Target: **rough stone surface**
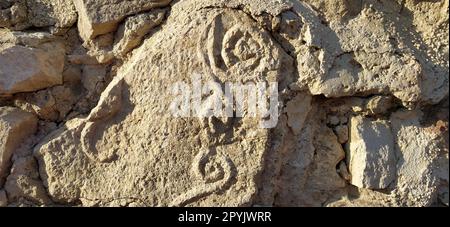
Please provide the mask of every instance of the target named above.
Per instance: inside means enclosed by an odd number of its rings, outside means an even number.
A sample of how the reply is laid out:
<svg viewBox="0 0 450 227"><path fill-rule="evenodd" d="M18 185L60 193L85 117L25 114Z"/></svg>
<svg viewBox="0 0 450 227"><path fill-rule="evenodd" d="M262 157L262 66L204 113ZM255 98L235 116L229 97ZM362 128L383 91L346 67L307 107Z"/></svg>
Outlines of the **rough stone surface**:
<svg viewBox="0 0 450 227"><path fill-rule="evenodd" d="M288 117L288 124L294 132L296 135L300 134L304 126L306 118L307 118L308 114L311 110L311 101L312 97L309 95L299 95L293 99L287 104L286 109Z"/></svg>
<svg viewBox="0 0 450 227"><path fill-rule="evenodd" d="M216 205L240 206L250 204L257 191L256 178L263 168L262 164L269 137L267 130L259 129L259 122L251 119L224 121L212 120L205 122L195 119L186 120L174 118L164 110L170 107L171 100L165 97L171 93L171 87L166 85L182 80L191 80L189 75L215 71L219 81L234 75L236 81L244 80L249 81L283 80L282 76L292 67L292 59L272 40L267 32L261 29L244 13L231 10L208 10L190 11L188 3L180 4L172 9L178 17L169 18L164 29L147 40L129 62L129 66L122 69L102 94L99 104L87 118L74 120L66 126L68 130L57 134L35 150L39 161L47 164L40 169L44 182L54 200L59 201L75 201L80 198L106 205L118 198L134 198L136 203L153 206ZM261 62L235 62L231 60L225 65L214 65L221 56L208 56L215 46L207 46L206 42L213 41L218 44L232 42L237 39L241 39L245 42L257 42L264 52L254 52ZM135 186L123 184L121 179L130 177L130 181L137 181ZM271 77L255 76L249 68L253 68ZM178 20L191 16L192 22L185 24ZM185 45L187 35L195 42L191 45ZM237 140L241 134L253 139ZM189 63L184 63L182 59L190 59ZM136 130L141 131L140 135L135 134ZM219 196L224 189L227 193ZM174 36L174 32L184 34ZM196 54L200 50L204 55ZM199 56L192 60L191 56ZM171 57L172 61L165 61ZM161 188L162 184L169 184Z"/></svg>
<svg viewBox="0 0 450 227"><path fill-rule="evenodd" d="M443 140L447 140L448 145L448 135L442 135L441 132L448 129L448 124L444 130L440 124L427 126L420 123L421 119L423 119L421 111L400 111L393 114L391 120L396 137L399 160L397 164L398 174L396 189L403 199L403 205L408 206L430 206L433 202L433 198L440 196L439 194L448 194L448 147L442 147ZM447 189L440 191L441 184L447 185ZM448 204L448 196L446 202L445 199L441 202Z"/></svg>
<svg viewBox="0 0 450 227"><path fill-rule="evenodd" d="M110 0L73 0L79 15L78 20L78 25L81 37L86 40L93 38L99 35L105 34L117 30L118 23L123 20L127 16L132 15L143 11L147 11L153 8L167 6L172 0L134 0L130 1Z"/></svg>
<svg viewBox="0 0 450 227"><path fill-rule="evenodd" d="M145 13L130 17L125 20L124 24L119 27L116 34L114 46L113 51L116 56L123 56L132 50L140 44L146 34L150 32L154 28L162 23L165 13L163 10L156 10L149 13Z"/></svg>
<svg viewBox="0 0 450 227"><path fill-rule="evenodd" d="M11 158L16 149L20 146L24 139L25 139L34 133L36 129L37 125L37 121L36 117L31 114L16 108L6 107L0 107L0 185L2 184L4 176L8 174Z"/></svg>
<svg viewBox="0 0 450 227"><path fill-rule="evenodd" d="M160 0L0 0L0 206L128 206L327 206L331 207L380 206L449 206L448 120L449 62L448 16L449 0L418 1L412 0L198 0L181 1ZM261 128L261 118L267 121L267 116L249 117L175 117L170 111L181 106L173 105L173 84L183 82L178 92L191 95L181 101L202 99L208 101L200 108L190 108L191 113L207 114L213 111L214 95L229 82L278 82L276 125L272 128ZM214 81L221 84L209 92L191 84L197 76L205 83ZM201 97L190 94L201 90ZM251 101L254 97L248 96L243 101Z"/></svg>
<svg viewBox="0 0 450 227"><path fill-rule="evenodd" d="M20 200L30 201L36 204L43 205L47 205L52 203L42 183L39 178L36 161L32 156L27 156L29 157L19 158L15 161L10 174L5 185L5 189L7 193L10 203L22 201Z"/></svg>
<svg viewBox="0 0 450 227"><path fill-rule="evenodd" d="M0 6L0 27L5 27L17 30L22 30L31 27L51 27L53 31L57 32L61 29L65 29L71 27L76 22L77 16L72 0L4 0Z"/></svg>
<svg viewBox="0 0 450 227"><path fill-rule="evenodd" d="M0 95L8 95L23 92L30 92L39 90L63 83L62 78L62 74L64 66L65 49L63 43L53 40L52 37L43 33L27 33L15 32L11 33L4 30L0 30L1 37L0 40Z"/></svg>
<svg viewBox="0 0 450 227"><path fill-rule="evenodd" d="M127 17L124 22L118 27L116 32L105 34L91 40L86 41L84 45L89 50L87 54L95 58L100 63L107 63L111 61L115 58L126 58L127 54L142 43L142 41L147 34L151 32L154 28L161 24L165 15L165 10L156 9L149 12Z"/></svg>
<svg viewBox="0 0 450 227"><path fill-rule="evenodd" d="M444 27L448 25L448 1L427 2L423 1L419 2L413 0L403 1L341 1L309 0L313 6L326 9L329 17L329 26L324 26L319 19L310 18L304 19L313 24L306 27L303 39L305 43L298 53L298 67L302 77L297 86L309 88L313 94L322 94L328 97L338 97L352 95L360 93L367 94L385 94L394 96L402 101L405 106L412 106L419 102L437 103L448 94L448 41L448 35L442 30L438 32L440 26ZM410 26L418 26L423 27L415 31L411 31ZM330 12L339 7L342 11ZM425 11L432 9L433 14ZM316 40L310 40L312 35Z"/></svg>
<svg viewBox="0 0 450 227"><path fill-rule="evenodd" d="M394 143L394 139L388 122L384 121L373 121L369 119L358 117L351 118L350 129L349 152L348 157L350 165L350 173L352 177L351 184L361 188L378 189L385 189L395 180L396 162Z"/></svg>

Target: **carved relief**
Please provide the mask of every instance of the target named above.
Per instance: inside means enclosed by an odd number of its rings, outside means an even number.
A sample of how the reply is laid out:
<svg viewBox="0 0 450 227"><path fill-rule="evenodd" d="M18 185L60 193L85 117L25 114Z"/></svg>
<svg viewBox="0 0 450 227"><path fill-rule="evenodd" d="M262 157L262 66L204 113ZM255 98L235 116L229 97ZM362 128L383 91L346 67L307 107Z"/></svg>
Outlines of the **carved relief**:
<svg viewBox="0 0 450 227"><path fill-rule="evenodd" d="M249 22L251 19L234 10L226 10L223 12L218 13L208 25L202 34L198 44L198 52L200 59L204 64L208 73L208 68L215 75L222 79L240 77L244 75L248 77L248 80L257 80L261 73L266 73L272 70L279 70L281 65L280 50L275 45L267 32Z"/></svg>
<svg viewBox="0 0 450 227"><path fill-rule="evenodd" d="M37 156L42 161L45 156L44 174L53 177L45 180L52 197L59 201L76 201L81 197L89 200L82 203L89 205L91 200L103 205L120 198L133 198L151 206L176 206L205 205L243 206L252 202L258 190L257 179L262 170L269 137L268 130L260 128L260 119L252 118L200 118L179 118L171 115L169 108L172 101L167 95L172 85L180 81L188 81L196 72L219 84L239 82L277 82L285 66L293 62L285 62L287 56L279 46L274 43L268 32L261 28L246 14L238 10L222 9L208 9L191 12L179 9L185 17L193 17L188 23L169 19L161 28L127 59L126 66L117 70L118 75L103 93L97 107L93 109L90 115L40 147ZM74 176L70 180L60 175ZM65 154L58 156L55 152Z"/></svg>
<svg viewBox="0 0 450 227"><path fill-rule="evenodd" d="M106 162L110 161L113 157L115 153L107 152L99 152L95 145L95 140L99 137L97 134L97 126L108 120L112 118L119 112L122 105L122 90L123 78L115 78L111 83L106 89L104 93L102 94L98 105L92 110L91 114L87 117L86 122L82 131L81 136L81 143L83 152L92 160L96 162Z"/></svg>
<svg viewBox="0 0 450 227"><path fill-rule="evenodd" d="M179 196L174 200L172 201L171 206L175 206L177 207L184 206L197 201L214 193L229 188L231 182L235 175L234 165L230 158L228 158L225 154L217 153L212 149L202 149L193 160L191 172L196 179L200 181L200 184L196 186L187 192Z"/></svg>

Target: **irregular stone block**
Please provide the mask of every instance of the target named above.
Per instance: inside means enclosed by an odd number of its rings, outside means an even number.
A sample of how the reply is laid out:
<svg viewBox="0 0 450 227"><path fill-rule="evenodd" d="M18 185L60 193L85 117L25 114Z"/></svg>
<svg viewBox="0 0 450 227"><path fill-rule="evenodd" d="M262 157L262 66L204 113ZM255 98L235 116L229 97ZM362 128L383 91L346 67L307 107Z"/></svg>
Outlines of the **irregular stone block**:
<svg viewBox="0 0 450 227"><path fill-rule="evenodd" d="M17 30L23 30L32 26L37 27L69 28L76 22L77 16L75 8L71 0L6 0L7 4L0 6L0 27L5 27Z"/></svg>
<svg viewBox="0 0 450 227"><path fill-rule="evenodd" d="M18 201L24 198L36 204L40 204L44 205L47 204L51 204L51 200L48 197L47 193L40 180L41 179L33 179L27 176L23 175L15 176L10 176L5 184L5 189L8 193L10 201Z"/></svg>
<svg viewBox="0 0 450 227"><path fill-rule="evenodd" d="M443 129L439 125L429 124L424 124L424 114L419 110L411 111L400 110L392 114L391 119L393 131L397 137L396 148L398 151L399 160L397 165L398 177L396 186L397 190L396 193L400 199L401 203L407 206L415 206L422 207L436 205L439 194L443 192L448 194L449 164L448 154L449 150L448 145L448 129ZM433 109L433 111L449 111L447 109L443 110ZM448 126L448 112L446 113L446 120ZM429 119L435 121L434 116ZM440 187L443 191L439 191Z"/></svg>
<svg viewBox="0 0 450 227"><path fill-rule="evenodd" d="M161 24L165 14L165 11L161 10L156 10L150 13L145 13L134 16L127 18L124 24L120 26L116 34L114 46L113 51L115 56L121 57L125 55L139 45L140 45L145 35L151 31L152 29Z"/></svg>
<svg viewBox="0 0 450 227"><path fill-rule="evenodd" d="M194 1L183 1L172 8L171 15L161 29L144 42L140 48L134 51L128 66L119 69L118 74L102 94L99 102L87 118L72 120L36 148L36 156L39 161L41 177L53 200L65 203L82 200L86 206L96 204L102 206L124 202L142 206L241 206L251 204L258 191L258 179L264 167L264 159L270 138L269 129L260 128L261 119L248 117L240 119L196 118L179 118L171 113L170 108L174 99L173 86L182 81L191 81L193 75L203 75L202 83L216 82L256 82L260 81L275 82L290 78L294 69L292 59L271 37L270 33L262 29L246 13L228 9L197 9ZM92 1L92 6L99 6L107 1ZM116 7L104 3L104 10ZM219 77L215 81L212 72Z"/></svg>
<svg viewBox="0 0 450 227"><path fill-rule="evenodd" d="M172 0L134 0L130 1L122 0L73 0L79 15L78 24L80 35L84 40L89 40L94 38L99 35L108 33L116 30L119 22L123 20L127 16L152 9L153 8L167 6Z"/></svg>
<svg viewBox="0 0 450 227"><path fill-rule="evenodd" d="M65 56L64 44L60 42L47 41L44 35L41 41L39 37L33 37L33 34L21 33L15 34L9 34L14 42L4 44L0 44L0 95L9 95L22 92L31 92L57 85L63 82L62 74L64 66Z"/></svg>
<svg viewBox="0 0 450 227"><path fill-rule="evenodd" d="M19 141L5 184L0 180L0 206L78 205L83 206L411 206L448 205L448 103L448 80L448 0L276 0L191 0L187 1L137 0L0 0L0 28L0 51L0 107L14 105L39 117L39 131L25 142ZM183 101L192 100L191 93L203 89L191 86L192 76L200 74L204 77L202 82L217 82L219 88L229 82L279 82L279 123L273 130L259 129L259 119L215 117L202 118L174 117L169 109L174 83L181 82L190 84L182 87ZM64 85L56 80L64 61L64 52L69 53L67 64L64 74ZM28 146L39 142L32 158ZM77 9L80 16L78 30L72 26L77 18ZM344 145L348 145L348 161L344 161ZM197 112L210 112L207 106ZM361 188L348 187L348 181ZM31 29L26 32L10 32L25 29ZM210 98L206 92L201 98Z"/></svg>
<svg viewBox="0 0 450 227"><path fill-rule="evenodd" d="M361 117L352 117L350 124L349 157L351 177L351 183L359 188L378 189L385 189L396 179L396 160L394 143L394 139L388 122L383 120L378 120L376 121Z"/></svg>
<svg viewBox="0 0 450 227"><path fill-rule="evenodd" d="M410 16L384 12L405 7L394 1L383 1L378 4L363 6L359 12L343 22L337 21L330 22L330 26L321 25L319 20L313 17L301 19L308 25L296 40L304 40L304 44L296 46L299 73L301 76L297 84L299 88L306 87L315 95L323 95L332 98L361 94L370 95L386 95L393 96L400 100L405 107L412 108L420 103L426 102L437 103L448 95L448 43L444 30L438 28L448 26L448 16L441 15L437 8L448 12L448 2L442 1L431 7L432 3L423 3L421 7L432 8L437 11L423 16L424 10L419 7L411 0L404 4L415 5L417 11L413 17L419 21L430 20L423 28L434 27L434 29L420 35L410 26L414 26ZM423 45L415 41L423 38L435 43ZM307 1L317 3L318 7L328 5L328 1ZM345 1L332 1L336 8L343 5ZM386 26L386 21L393 21L392 26ZM294 8L305 8L295 3ZM312 36L314 43L308 43ZM439 33L438 38L433 34ZM421 51L408 51L419 49ZM295 42L290 43L295 46Z"/></svg>
<svg viewBox="0 0 450 227"><path fill-rule="evenodd" d="M162 23L166 10L156 9L148 12L128 17L118 28L114 35L113 32L99 36L84 43L84 46L90 50L86 53L94 58L95 58L98 63L105 64L111 62L114 58L123 59L128 53L141 44L144 37L154 29L154 28Z"/></svg>
<svg viewBox="0 0 450 227"><path fill-rule="evenodd" d="M37 118L32 114L28 113L16 108L8 107L0 107L0 186L4 178L7 173L8 173L8 169L11 164L10 159L16 149L20 146L24 139L31 135L36 131L37 127Z"/></svg>
<svg viewBox="0 0 450 227"><path fill-rule="evenodd" d="M305 121L311 109L312 96L311 96L307 94L302 94L297 96L288 103L286 109L288 117L288 124L292 129L296 135L300 134L300 133L304 126Z"/></svg>

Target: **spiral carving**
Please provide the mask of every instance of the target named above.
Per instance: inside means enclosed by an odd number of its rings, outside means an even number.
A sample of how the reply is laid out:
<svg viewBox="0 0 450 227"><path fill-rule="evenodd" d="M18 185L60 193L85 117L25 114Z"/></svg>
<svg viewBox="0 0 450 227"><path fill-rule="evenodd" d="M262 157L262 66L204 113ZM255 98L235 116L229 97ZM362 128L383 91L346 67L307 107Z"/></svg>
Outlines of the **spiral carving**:
<svg viewBox="0 0 450 227"><path fill-rule="evenodd" d="M198 48L198 55L208 70L211 70L213 74L217 75L234 74L240 75L247 73L251 73L256 74L280 68L281 63L278 57L277 48L275 48L271 38L267 33L256 26L251 25L243 16L232 11L217 14L212 21L207 26L200 38Z"/></svg>
<svg viewBox="0 0 450 227"><path fill-rule="evenodd" d="M200 199L208 196L216 192L227 189L235 176L234 165L232 161L226 156L222 154L214 154L213 150L201 150L196 156L193 161L192 167L193 175L202 183L178 197L169 205L173 207L182 207L199 200Z"/></svg>

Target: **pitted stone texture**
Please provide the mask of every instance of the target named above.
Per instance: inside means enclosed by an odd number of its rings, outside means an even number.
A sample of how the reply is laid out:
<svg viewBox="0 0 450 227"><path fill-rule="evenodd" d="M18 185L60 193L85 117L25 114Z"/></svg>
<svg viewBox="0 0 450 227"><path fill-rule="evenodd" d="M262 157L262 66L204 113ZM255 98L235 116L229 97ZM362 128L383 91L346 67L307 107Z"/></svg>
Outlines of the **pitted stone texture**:
<svg viewBox="0 0 450 227"><path fill-rule="evenodd" d="M165 10L156 10L149 13L145 13L130 17L125 20L124 24L120 26L116 34L113 50L115 56L123 56L135 48L140 45L146 34L147 34L154 28L162 23L165 15Z"/></svg>
<svg viewBox="0 0 450 227"><path fill-rule="evenodd" d="M448 135L443 134L443 131L440 125L428 125L423 124L424 116L421 111L398 111L392 115L391 120L397 143L396 148L398 152L399 160L397 164L398 176L395 193L400 195L400 204L403 206L430 206L437 202L438 195L443 192L439 190L441 182L447 182L447 195L448 193ZM448 123L448 113L447 115L447 125ZM447 146L445 141L447 138Z"/></svg>
<svg viewBox="0 0 450 227"><path fill-rule="evenodd" d="M90 40L100 35L115 31L118 25L125 17L155 8L167 6L172 0L130 0L132 1L124 0L74 0L74 3L78 12L78 26L81 37L85 40Z"/></svg>
<svg viewBox="0 0 450 227"><path fill-rule="evenodd" d="M64 43L57 41L48 34L44 33L32 33L10 32L4 30L0 30L1 37L0 40L5 40L5 44L0 42L0 95L9 95L22 92L31 92L57 85L62 84L63 81L62 74L64 68L65 54L65 48Z"/></svg>
<svg viewBox="0 0 450 227"><path fill-rule="evenodd" d="M63 29L71 27L76 22L77 16L72 0L4 0L3 5L0 5L0 27L5 27L17 30L23 30L32 27L52 27L56 29Z"/></svg>
<svg viewBox="0 0 450 227"><path fill-rule="evenodd" d="M380 120L378 121L374 121L370 119L359 117L355 117L351 119L350 128L349 155L348 159L350 164L351 182L354 185L360 188L379 189L385 189L396 179L396 159L394 143L394 139L388 122Z"/></svg>
<svg viewBox="0 0 450 227"><path fill-rule="evenodd" d="M139 206L238 206L251 205L258 191L257 178L264 167L263 162L270 137L269 130L260 128L259 119L250 118L222 120L218 119L176 118L168 111L173 97L171 93L173 84L180 81L190 82L191 76L197 74L202 75L205 83L213 79L219 82L271 82L288 80L294 69L292 60L271 38L270 34L261 28L245 13L229 9L195 9L195 1L183 1L176 4L164 26L144 43L124 66L102 95L98 105L87 118L72 120L36 148L36 156L39 160L41 176L53 200L66 203L81 200L86 206L95 204L105 206L109 204L132 203ZM259 48L249 49L249 55L242 54L231 44L239 40L242 45L251 44Z"/></svg>
<svg viewBox="0 0 450 227"><path fill-rule="evenodd" d="M37 118L33 115L16 108L8 107L0 107L0 185L2 185L5 177L9 172L9 168L11 165L11 158L16 149L20 146L23 141L33 134L34 134L37 128Z"/></svg>
<svg viewBox="0 0 450 227"><path fill-rule="evenodd" d="M336 169L338 165L345 157L345 153L334 132L323 123L326 115L327 104L312 98L308 94L300 93L298 96L294 97L286 109L286 116L280 117L280 123L273 133L271 144L271 148L268 152L267 159L266 168L263 174L259 196L258 205L267 206L320 206L335 196L344 193L346 184L345 180L341 178ZM300 122L292 123L296 118ZM300 109L304 110L299 113ZM290 105L296 108L289 107Z"/></svg>
<svg viewBox="0 0 450 227"><path fill-rule="evenodd" d="M5 189L7 193L8 197L9 203L13 203L17 202L21 200L26 200L31 202L37 205L48 205L53 203L48 196L46 191L40 179L38 172L36 160L31 155L26 157L16 159L13 165L11 170L11 174L9 175L5 184Z"/></svg>
<svg viewBox="0 0 450 227"><path fill-rule="evenodd" d="M300 15L296 15L281 17L280 34L279 40L288 48L293 49L297 57L300 78L293 88L307 88L315 95L324 95L331 98L362 94L367 95L391 95L401 100L403 105L408 108L427 103L436 104L448 95L448 36L444 35L448 30L448 15L443 12L448 12L448 1L424 2L404 1L404 7L400 1L341 1L309 0L316 6L320 8L327 8L327 14L330 18L329 24L324 25L311 8L305 3L295 1L292 11ZM424 11L423 8L433 9L436 13L429 17L414 11L410 11L410 7ZM424 33L418 34L414 28L421 20L431 24L423 27ZM282 30L290 24L299 24L297 32L291 33ZM430 38L433 30L439 33L436 37ZM336 8L344 11L328 11ZM427 45L422 45L421 37ZM339 20L335 16L342 16Z"/></svg>
<svg viewBox="0 0 450 227"><path fill-rule="evenodd" d="M148 12L130 16L124 20L124 22L119 25L116 32L112 32L107 34L101 35L91 40L85 41L84 46L90 50L86 53L94 58L100 63L110 63L114 58L123 59L127 57L127 54L141 44L144 39L144 37L162 23L166 13L166 10L159 9L155 9Z"/></svg>
<svg viewBox="0 0 450 227"><path fill-rule="evenodd" d="M61 36L69 55L64 71L64 84L56 86L51 82L35 93L1 93L0 106L14 105L36 114L40 119L35 158L39 161L40 175L36 174L32 157L22 157L22 148L14 156L14 164L5 186L8 206L53 205L49 198L62 205L99 206L393 206L417 206L448 205L448 110L438 110L448 97L448 0L419 1L415 0L201 0L178 1L104 0L74 0L77 7L69 0L0 0L0 26L13 30L33 28L50 32L0 32L0 51L17 47L55 53L55 59L63 59L63 48L58 45L44 47L49 43L60 43L50 33ZM229 82L279 82L280 114L278 125L272 130L260 129L256 119L173 118L168 107L173 98L168 92L176 81L190 82L193 74L203 74L204 81ZM74 22L75 7L79 14L78 29L72 26L68 33L63 32ZM8 82L20 75L20 69L8 75ZM439 118L433 113L447 113ZM21 66L22 62L15 60L15 65ZM53 130L45 140L40 139ZM73 88L79 92L68 92Z"/></svg>

